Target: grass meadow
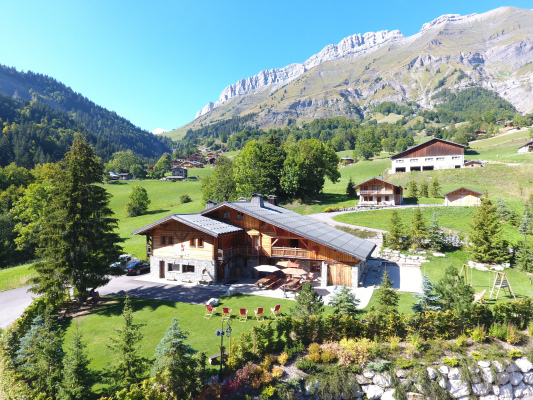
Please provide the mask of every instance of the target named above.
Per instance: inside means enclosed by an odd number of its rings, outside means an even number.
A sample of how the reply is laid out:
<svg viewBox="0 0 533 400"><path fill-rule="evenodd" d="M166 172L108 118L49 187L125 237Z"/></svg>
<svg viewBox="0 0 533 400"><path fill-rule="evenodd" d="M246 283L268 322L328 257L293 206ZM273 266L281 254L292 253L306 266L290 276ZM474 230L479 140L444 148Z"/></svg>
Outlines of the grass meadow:
<svg viewBox="0 0 533 400"><path fill-rule="evenodd" d="M36 276L36 272L32 268L33 263L29 263L22 265L8 268L0 269L0 291L4 291L24 286L30 284L32 279Z"/></svg>

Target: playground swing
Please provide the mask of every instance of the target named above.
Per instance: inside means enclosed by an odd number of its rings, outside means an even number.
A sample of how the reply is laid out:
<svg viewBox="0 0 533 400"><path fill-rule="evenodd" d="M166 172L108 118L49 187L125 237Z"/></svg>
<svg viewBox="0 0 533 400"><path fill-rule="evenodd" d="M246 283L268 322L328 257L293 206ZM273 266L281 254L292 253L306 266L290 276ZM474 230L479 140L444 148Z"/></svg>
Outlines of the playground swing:
<svg viewBox="0 0 533 400"><path fill-rule="evenodd" d="M513 297L516 301L516 297L513 291L510 283L507 276L504 272L488 270L488 279L489 277L488 287L492 287L489 298L492 299L495 291L496 291L495 300L497 300L499 296L501 289L503 289L504 293L509 292L508 295ZM470 278L470 284L469 282L468 275L467 264L463 264L459 276L464 278L466 284L472 285L473 278L472 275L472 271L473 267L470 267L471 271ZM484 294L486 290L482 291L484 292L479 293L474 296L474 302L484 302ZM494 272L495 274L494 280L491 279L491 273Z"/></svg>

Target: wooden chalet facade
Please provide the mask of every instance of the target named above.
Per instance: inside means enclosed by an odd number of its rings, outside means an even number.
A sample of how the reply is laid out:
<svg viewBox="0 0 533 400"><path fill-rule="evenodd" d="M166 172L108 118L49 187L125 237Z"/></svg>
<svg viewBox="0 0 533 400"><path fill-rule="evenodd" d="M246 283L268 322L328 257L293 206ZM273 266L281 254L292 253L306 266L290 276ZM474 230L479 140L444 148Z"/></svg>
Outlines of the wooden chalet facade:
<svg viewBox="0 0 533 400"><path fill-rule="evenodd" d="M481 204L481 198L482 194L463 187L445 194L444 206L477 206Z"/></svg>
<svg viewBox="0 0 533 400"><path fill-rule="evenodd" d="M359 191L360 200L359 201L358 206L390 206L401 205L403 202L403 193L404 187L384 180L380 178L372 178L364 182L354 186L355 189Z"/></svg>
<svg viewBox="0 0 533 400"><path fill-rule="evenodd" d="M206 209L198 214L172 215L132 233L147 236L147 255L150 259L152 277L195 282L204 281L220 281L232 278L255 278L257 273L253 267L263 264L273 265L282 260L298 261L300 267L320 277L322 285L340 285L357 286L367 268L367 262L374 248L374 244L286 209L263 201L262 195L254 195L250 201L223 202L219 204L208 202Z"/></svg>
<svg viewBox="0 0 533 400"><path fill-rule="evenodd" d="M436 138L434 138L406 150L391 157L392 163L391 173L417 171L425 171L443 169L461 168L464 163L464 150L467 146Z"/></svg>

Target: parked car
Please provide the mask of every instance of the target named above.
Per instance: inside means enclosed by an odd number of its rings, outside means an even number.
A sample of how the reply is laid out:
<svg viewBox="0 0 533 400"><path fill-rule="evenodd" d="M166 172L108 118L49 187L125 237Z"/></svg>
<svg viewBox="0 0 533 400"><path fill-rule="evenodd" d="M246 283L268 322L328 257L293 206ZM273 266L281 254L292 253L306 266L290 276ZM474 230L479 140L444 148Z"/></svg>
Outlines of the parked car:
<svg viewBox="0 0 533 400"><path fill-rule="evenodd" d="M124 268L132 263L141 261L138 257L134 257L130 254L124 254L119 256L118 261L110 265L110 267L115 268Z"/></svg>
<svg viewBox="0 0 533 400"><path fill-rule="evenodd" d="M135 275L140 275L142 272L151 270L150 269L150 264L146 262L142 261L137 261L139 262L134 262L125 267L124 270L126 273L126 275L137 274Z"/></svg>

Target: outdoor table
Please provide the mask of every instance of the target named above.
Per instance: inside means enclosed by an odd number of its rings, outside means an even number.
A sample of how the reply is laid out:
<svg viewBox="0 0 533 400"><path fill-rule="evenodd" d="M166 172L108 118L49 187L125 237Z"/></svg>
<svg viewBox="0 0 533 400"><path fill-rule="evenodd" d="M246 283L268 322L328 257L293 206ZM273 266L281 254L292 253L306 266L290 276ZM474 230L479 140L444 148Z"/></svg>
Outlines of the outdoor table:
<svg viewBox="0 0 533 400"><path fill-rule="evenodd" d="M271 282L277 278L278 278L278 275L274 274L271 274L264 278L259 279L258 281L253 284L259 287L261 287L268 286Z"/></svg>

